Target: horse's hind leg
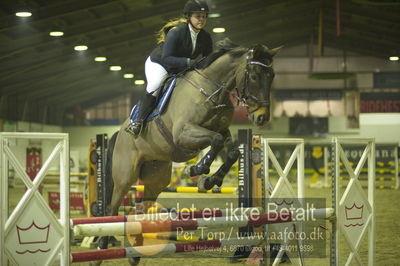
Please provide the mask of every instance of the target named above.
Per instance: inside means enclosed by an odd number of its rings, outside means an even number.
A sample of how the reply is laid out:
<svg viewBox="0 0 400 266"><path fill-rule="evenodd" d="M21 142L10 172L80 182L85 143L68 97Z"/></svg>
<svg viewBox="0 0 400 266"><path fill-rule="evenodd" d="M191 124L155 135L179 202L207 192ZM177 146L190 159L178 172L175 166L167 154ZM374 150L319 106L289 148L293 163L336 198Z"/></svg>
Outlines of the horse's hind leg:
<svg viewBox="0 0 400 266"><path fill-rule="evenodd" d="M126 138L127 133L124 132L120 134L115 147L112 164L112 177L114 186L110 205L108 207L108 215L118 215L119 207L124 197L129 191L133 183L138 179L140 171L140 166L142 162L142 159L139 155L139 153L134 146L129 144L131 140Z"/></svg>
<svg viewBox="0 0 400 266"><path fill-rule="evenodd" d="M172 165L172 162L168 161L149 161L143 163L141 168L140 175L142 181L144 185L144 189L143 204L141 209L142 213L146 213L149 207L154 206L155 202L162 191L167 187L170 182ZM137 265L141 258L129 258L129 263L132 265ZM138 234L135 238L135 244L143 243L143 236ZM139 205L135 207L139 209Z"/></svg>
<svg viewBox="0 0 400 266"><path fill-rule="evenodd" d="M133 156L133 166L131 166L132 161L130 160L132 157L127 156L123 159L121 155L118 160L114 160L115 164L113 168L113 174L114 186L112 198L111 203L108 209L110 215L118 215L119 207L124 197L129 191L133 183L137 180L139 173L139 168L138 164L140 160L134 156ZM130 258L129 261L130 265L137 265L141 259L137 258ZM140 243L140 239L138 242Z"/></svg>
<svg viewBox="0 0 400 266"><path fill-rule="evenodd" d="M140 161L140 158L138 158L137 153L131 146L121 144L121 139L117 139L117 142L114 149L112 159L112 171L113 187L111 201L107 208L107 215L118 215L119 205L120 207L121 202L130 189L132 184L137 180L138 174L138 165ZM99 249L107 249L109 237L104 235L99 241ZM101 261L91 262L90 266L91 265L100 265Z"/></svg>
<svg viewBox="0 0 400 266"><path fill-rule="evenodd" d="M169 185L171 177L172 161L148 161L142 164L140 173L141 179L144 185L144 194L143 199L150 204L155 202L161 192Z"/></svg>

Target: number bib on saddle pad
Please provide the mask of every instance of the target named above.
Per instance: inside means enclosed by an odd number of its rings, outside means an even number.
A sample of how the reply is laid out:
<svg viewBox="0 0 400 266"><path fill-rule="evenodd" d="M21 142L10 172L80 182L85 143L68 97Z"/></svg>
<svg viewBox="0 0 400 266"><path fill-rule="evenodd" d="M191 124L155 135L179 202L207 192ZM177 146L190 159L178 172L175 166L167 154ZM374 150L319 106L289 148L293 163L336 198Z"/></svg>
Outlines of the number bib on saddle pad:
<svg viewBox="0 0 400 266"><path fill-rule="evenodd" d="M161 96L157 99L156 107L149 115L146 119L146 121L150 121L154 119L156 116L160 115L165 111L167 106L168 106L168 102L173 90L175 87L177 78L176 76L172 76L166 80L162 87L165 88L162 92ZM138 113L139 109L137 103L133 108L132 113L133 111L132 120L136 120L137 118Z"/></svg>

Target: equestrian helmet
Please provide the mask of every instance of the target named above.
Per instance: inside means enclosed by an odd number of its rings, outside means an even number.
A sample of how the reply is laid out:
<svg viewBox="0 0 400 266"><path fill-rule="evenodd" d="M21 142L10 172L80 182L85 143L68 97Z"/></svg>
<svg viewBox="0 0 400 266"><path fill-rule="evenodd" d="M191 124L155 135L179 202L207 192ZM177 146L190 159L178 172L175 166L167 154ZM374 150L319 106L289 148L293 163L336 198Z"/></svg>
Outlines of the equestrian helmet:
<svg viewBox="0 0 400 266"><path fill-rule="evenodd" d="M209 12L209 8L207 4L204 0L189 0L185 5L183 11L184 14L188 16L192 13L198 12L200 13L204 13L208 14Z"/></svg>

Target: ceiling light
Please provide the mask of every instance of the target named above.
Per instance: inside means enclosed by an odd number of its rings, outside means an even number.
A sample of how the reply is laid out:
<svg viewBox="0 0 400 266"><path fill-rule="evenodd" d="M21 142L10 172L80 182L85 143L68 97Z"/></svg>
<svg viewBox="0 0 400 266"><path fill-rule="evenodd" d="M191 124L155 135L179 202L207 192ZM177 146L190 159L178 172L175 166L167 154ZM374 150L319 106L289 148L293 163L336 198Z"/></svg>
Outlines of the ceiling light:
<svg viewBox="0 0 400 266"><path fill-rule="evenodd" d="M95 57L94 61L95 60L97 62L103 62L107 60L107 58L105 57Z"/></svg>
<svg viewBox="0 0 400 266"><path fill-rule="evenodd" d="M64 32L60 31L52 31L48 34L51 36L56 37L63 36L64 34Z"/></svg>
<svg viewBox="0 0 400 266"><path fill-rule="evenodd" d="M225 32L225 28L220 27L218 28L213 28L212 32L213 31L215 33L221 33Z"/></svg>
<svg viewBox="0 0 400 266"><path fill-rule="evenodd" d="M134 84L137 85L144 85L145 83L145 81L143 80L135 80Z"/></svg>
<svg viewBox="0 0 400 266"><path fill-rule="evenodd" d="M120 66L110 66L109 70L110 68L110 71L119 71L123 68Z"/></svg>
<svg viewBox="0 0 400 266"><path fill-rule="evenodd" d="M220 13L210 13L208 16L208 18L217 18L221 16Z"/></svg>
<svg viewBox="0 0 400 266"><path fill-rule="evenodd" d="M399 59L399 57L397 56L393 56L389 57L389 60L392 61L398 61Z"/></svg>
<svg viewBox="0 0 400 266"><path fill-rule="evenodd" d="M30 12L22 11L24 12L19 12L15 13L16 16L21 17L29 17L33 14Z"/></svg>
<svg viewBox="0 0 400 266"><path fill-rule="evenodd" d="M124 74L123 77L127 79L133 78L134 76L134 74Z"/></svg>
<svg viewBox="0 0 400 266"><path fill-rule="evenodd" d="M88 49L88 46L84 45L77 45L79 46L75 46L74 49L74 50L79 51L84 51Z"/></svg>

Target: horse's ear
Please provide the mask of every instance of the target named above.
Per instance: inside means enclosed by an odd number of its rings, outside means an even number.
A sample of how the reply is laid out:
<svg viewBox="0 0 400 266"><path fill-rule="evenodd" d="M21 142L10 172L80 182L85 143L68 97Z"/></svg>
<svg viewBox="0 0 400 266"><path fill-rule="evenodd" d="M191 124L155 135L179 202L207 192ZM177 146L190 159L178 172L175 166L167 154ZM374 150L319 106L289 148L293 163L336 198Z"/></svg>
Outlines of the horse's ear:
<svg viewBox="0 0 400 266"><path fill-rule="evenodd" d="M254 58L260 58L258 57L262 56L263 53L265 53L265 49L263 48L267 48L266 47L260 44L255 44L257 45L253 46L253 48L252 48L254 52L253 57Z"/></svg>
<svg viewBox="0 0 400 266"><path fill-rule="evenodd" d="M269 48L269 52L271 56L275 56L284 46L283 45L278 47L270 49Z"/></svg>

